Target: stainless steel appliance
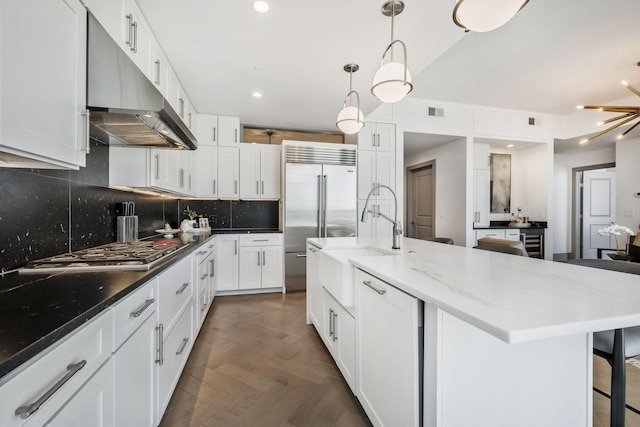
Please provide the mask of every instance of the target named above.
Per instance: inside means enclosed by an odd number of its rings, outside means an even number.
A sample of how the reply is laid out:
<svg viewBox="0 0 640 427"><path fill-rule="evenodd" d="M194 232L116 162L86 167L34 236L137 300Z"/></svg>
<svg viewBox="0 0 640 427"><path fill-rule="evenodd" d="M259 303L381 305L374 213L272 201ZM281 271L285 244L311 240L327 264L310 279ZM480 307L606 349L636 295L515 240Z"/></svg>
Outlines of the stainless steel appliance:
<svg viewBox="0 0 640 427"><path fill-rule="evenodd" d="M356 146L325 143L307 143L296 141L284 141L285 175L284 208L285 274L285 287L287 292L306 290L306 239L312 237L347 237L356 235L357 199Z"/></svg>
<svg viewBox="0 0 640 427"><path fill-rule="evenodd" d="M73 272L78 271L138 270L147 270L179 251L189 246L188 242L184 243L179 240L160 240L158 241L140 241L111 243L104 245L36 260L29 261L24 268L19 270L19 274L42 273L49 273L65 271Z"/></svg>
<svg viewBox="0 0 640 427"><path fill-rule="evenodd" d="M93 16L89 14L88 25L87 70L87 107L90 111L91 135L98 140L106 144L126 144L136 146L155 146L164 148L197 149L196 138L178 114L160 92L109 35ZM134 36L132 43L138 43Z"/></svg>

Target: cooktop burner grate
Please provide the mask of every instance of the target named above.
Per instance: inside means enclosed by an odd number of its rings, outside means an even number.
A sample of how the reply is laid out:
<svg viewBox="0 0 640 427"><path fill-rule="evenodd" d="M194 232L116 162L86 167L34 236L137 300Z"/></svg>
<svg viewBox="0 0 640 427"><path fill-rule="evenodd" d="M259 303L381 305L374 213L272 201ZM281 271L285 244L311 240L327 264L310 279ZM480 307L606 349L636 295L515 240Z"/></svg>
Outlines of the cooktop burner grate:
<svg viewBox="0 0 640 427"><path fill-rule="evenodd" d="M176 252L188 246L188 244L173 240L163 240L159 241L141 241L112 243L100 246L36 260L29 261L25 267L20 269L20 273L38 273L68 271L92 271L115 270L147 270Z"/></svg>

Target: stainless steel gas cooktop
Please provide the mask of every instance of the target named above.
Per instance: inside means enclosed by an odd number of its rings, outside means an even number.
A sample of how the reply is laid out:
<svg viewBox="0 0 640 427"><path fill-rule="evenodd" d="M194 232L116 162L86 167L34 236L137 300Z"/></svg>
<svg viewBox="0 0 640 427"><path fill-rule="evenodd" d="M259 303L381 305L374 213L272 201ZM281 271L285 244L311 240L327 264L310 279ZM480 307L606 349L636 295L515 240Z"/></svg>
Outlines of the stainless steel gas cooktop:
<svg viewBox="0 0 640 427"><path fill-rule="evenodd" d="M162 240L158 241L140 241L117 243L112 243L96 247L58 255L28 262L25 267L19 270L20 274L57 272L66 271L96 271L119 270L148 270L171 255L190 245L174 240Z"/></svg>

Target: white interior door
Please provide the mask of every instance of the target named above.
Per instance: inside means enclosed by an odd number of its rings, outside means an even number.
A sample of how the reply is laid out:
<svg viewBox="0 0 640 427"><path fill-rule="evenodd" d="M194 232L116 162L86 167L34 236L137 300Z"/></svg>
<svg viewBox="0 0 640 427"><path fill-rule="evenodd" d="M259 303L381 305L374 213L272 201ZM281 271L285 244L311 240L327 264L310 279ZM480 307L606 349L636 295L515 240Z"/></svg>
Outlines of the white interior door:
<svg viewBox="0 0 640 427"><path fill-rule="evenodd" d="M615 202L616 198L615 190L616 188L615 176L615 171L594 170L594 171L583 171L583 188L582 209L583 215L582 238L582 258L597 258L597 248L610 249L616 249L615 239L611 236L598 236L597 231L606 227L616 220Z"/></svg>

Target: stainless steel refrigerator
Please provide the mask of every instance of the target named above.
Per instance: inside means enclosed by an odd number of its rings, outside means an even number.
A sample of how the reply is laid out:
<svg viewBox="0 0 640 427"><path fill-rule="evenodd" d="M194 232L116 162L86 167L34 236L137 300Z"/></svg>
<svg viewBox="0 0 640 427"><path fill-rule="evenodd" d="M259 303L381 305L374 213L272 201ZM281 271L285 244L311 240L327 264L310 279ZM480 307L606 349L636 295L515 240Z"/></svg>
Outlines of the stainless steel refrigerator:
<svg viewBox="0 0 640 427"><path fill-rule="evenodd" d="M357 201L356 147L351 145L323 143L305 143L294 141L283 142L285 161L284 217L285 265L285 287L287 292L306 290L306 239L312 237L347 237L356 235Z"/></svg>

